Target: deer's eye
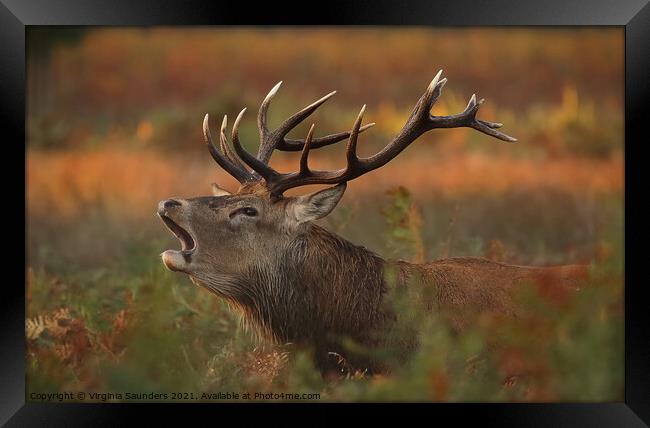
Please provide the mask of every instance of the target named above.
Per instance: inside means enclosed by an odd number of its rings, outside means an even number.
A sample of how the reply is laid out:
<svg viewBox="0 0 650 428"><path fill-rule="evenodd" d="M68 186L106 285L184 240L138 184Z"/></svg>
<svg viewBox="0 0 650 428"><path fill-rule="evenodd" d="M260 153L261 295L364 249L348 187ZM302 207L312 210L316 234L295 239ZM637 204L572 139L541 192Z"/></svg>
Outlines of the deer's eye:
<svg viewBox="0 0 650 428"><path fill-rule="evenodd" d="M230 218L234 217L236 215L242 214L250 217L254 217L257 216L258 212L255 208L249 207L244 207L235 210L231 213L230 214Z"/></svg>

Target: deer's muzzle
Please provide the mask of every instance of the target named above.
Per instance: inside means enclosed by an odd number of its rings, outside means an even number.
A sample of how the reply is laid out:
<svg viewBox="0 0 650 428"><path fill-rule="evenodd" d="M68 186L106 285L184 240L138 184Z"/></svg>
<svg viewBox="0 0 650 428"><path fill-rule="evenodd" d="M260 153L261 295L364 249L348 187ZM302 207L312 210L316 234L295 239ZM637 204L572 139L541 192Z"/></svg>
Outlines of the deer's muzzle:
<svg viewBox="0 0 650 428"><path fill-rule="evenodd" d="M188 230L187 230L178 223L182 217L182 212L183 206L182 202L172 199L160 201L158 208L158 214L168 229L178 238L181 243L181 250L168 250L162 253L163 262L170 270L182 270L182 267L190 263L192 254L196 247L196 242Z"/></svg>

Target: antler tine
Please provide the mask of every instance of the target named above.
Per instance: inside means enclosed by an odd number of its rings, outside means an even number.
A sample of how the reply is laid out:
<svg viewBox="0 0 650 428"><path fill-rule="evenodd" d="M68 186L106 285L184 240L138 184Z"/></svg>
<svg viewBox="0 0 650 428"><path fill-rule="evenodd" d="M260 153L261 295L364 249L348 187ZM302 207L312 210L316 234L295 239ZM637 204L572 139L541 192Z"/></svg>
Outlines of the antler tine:
<svg viewBox="0 0 650 428"><path fill-rule="evenodd" d="M364 113L365 113L366 105L364 104L361 109L354 124L353 129L350 133L349 141L346 148L346 152L347 164L346 173L349 173L349 171L358 165L359 157L358 159L356 151L358 136L360 132L360 126Z"/></svg>
<svg viewBox="0 0 650 428"><path fill-rule="evenodd" d="M312 144L312 140L315 124L312 124L310 128L304 143L303 148L301 155L300 162L300 168L299 173L302 175L306 175L310 174L308 163L308 158L310 149Z"/></svg>
<svg viewBox="0 0 650 428"><path fill-rule="evenodd" d="M244 108L238 115L233 125L232 134L232 141L236 152L240 159L268 182L272 181L274 177L278 175L278 173L265 163L249 153L243 148L240 142L238 133L239 125L244 113L248 109Z"/></svg>
<svg viewBox="0 0 650 428"><path fill-rule="evenodd" d="M238 158L232 151L228 143L227 138L225 133L227 126L227 115L224 115L221 126L220 131L220 146L222 152L229 161L240 169L246 171L248 171Z"/></svg>
<svg viewBox="0 0 650 428"><path fill-rule="evenodd" d="M313 149L327 146L344 140L350 137L350 132L343 132L327 135L322 137L314 138L312 141L311 146ZM289 152L294 151L302 151L304 144L304 140L300 139L291 139L285 138L278 143L276 150ZM359 131L360 133L376 125L373 123L369 123L361 127Z"/></svg>
<svg viewBox="0 0 650 428"><path fill-rule="evenodd" d="M271 101L280 88L283 82L280 81L271 89L262 102L258 113L257 122L260 138L260 146L258 150L257 158L263 161L266 156L270 158L273 148L268 146L270 142L269 137L270 132L268 128L267 117L268 109ZM264 163L268 163L268 159L267 161Z"/></svg>
<svg viewBox="0 0 650 428"><path fill-rule="evenodd" d="M257 159L267 164L273 152L290 131L315 111L319 107L337 92L333 91L296 113L284 121L275 131L271 132L268 129L266 116L271 99L276 94L281 82L271 90L263 102L258 115L258 125L260 132L261 142L258 152Z"/></svg>
<svg viewBox="0 0 650 428"><path fill-rule="evenodd" d="M503 123L484 121L475 117L481 104L486 100L482 99L476 101L476 95L473 94L463 112L459 114L458 123L451 122L451 126L446 122L444 127L467 126L494 137L507 142L517 142L517 139L508 135L494 130L503 126ZM436 120L440 118L435 117L432 119Z"/></svg>
<svg viewBox="0 0 650 428"><path fill-rule="evenodd" d="M238 165L231 162L231 160L226 157L227 155L221 153L219 149L213 142L211 136L209 125L209 115L206 113L203 123L203 132L204 140L208 147L210 153L214 160L227 172L241 183L245 183L254 179L253 175L246 171L241 164Z"/></svg>
<svg viewBox="0 0 650 428"><path fill-rule="evenodd" d="M291 130L310 115L327 100L337 92L335 90L306 107L288 119L279 127L274 131L270 131L268 127L268 111L271 101L279 90L283 82L281 80L272 88L261 103L257 118L257 123L260 136L260 145L256 158L267 165L274 150L285 151L303 151L305 140L301 139L292 139L285 137ZM351 132L340 132L312 139L311 146L312 149L327 146L349 138ZM360 132L364 131L375 125L374 122L361 127Z"/></svg>

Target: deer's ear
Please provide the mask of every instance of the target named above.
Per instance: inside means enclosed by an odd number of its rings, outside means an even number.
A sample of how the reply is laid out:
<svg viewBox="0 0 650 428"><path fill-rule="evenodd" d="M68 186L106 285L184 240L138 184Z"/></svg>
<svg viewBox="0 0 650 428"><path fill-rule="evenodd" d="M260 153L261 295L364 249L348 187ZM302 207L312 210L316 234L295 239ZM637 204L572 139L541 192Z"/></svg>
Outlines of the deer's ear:
<svg viewBox="0 0 650 428"><path fill-rule="evenodd" d="M347 185L343 183L333 187L322 190L315 193L298 197L291 204L295 218L299 224L320 219L329 214L336 206L343 195Z"/></svg>
<svg viewBox="0 0 650 428"><path fill-rule="evenodd" d="M211 183L211 185L213 196L219 197L220 196L226 196L231 195L231 193L224 189L220 187L215 183Z"/></svg>

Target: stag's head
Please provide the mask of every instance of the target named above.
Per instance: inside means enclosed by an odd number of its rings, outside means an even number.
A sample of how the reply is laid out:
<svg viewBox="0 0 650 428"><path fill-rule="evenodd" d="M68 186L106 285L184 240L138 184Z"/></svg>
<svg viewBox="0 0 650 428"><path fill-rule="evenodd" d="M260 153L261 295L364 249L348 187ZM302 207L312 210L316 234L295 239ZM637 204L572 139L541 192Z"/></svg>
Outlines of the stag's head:
<svg viewBox="0 0 650 428"><path fill-rule="evenodd" d="M215 196L198 197L187 199L170 199L159 202L158 213L166 225L181 241L182 250L167 250L162 255L165 266L172 270L188 273L197 279L213 283L230 279L234 280L258 268L274 265L277 257L306 231L310 222L326 216L336 205L342 196L346 185L342 184L306 196L274 198L264 186L252 182L250 186L242 186L238 192L231 194L213 185Z"/></svg>
<svg viewBox="0 0 650 428"><path fill-rule="evenodd" d="M261 104L257 120L260 136L260 147L255 157L242 147L238 135L239 125L246 109L242 110L233 124L231 136L232 148L226 136L227 118L222 121L219 146L212 141L207 114L203 123L204 139L212 156L219 165L241 183L239 190L232 194L213 184L213 196L164 200L159 203L158 213L166 225L181 240L182 250L167 250L162 255L164 264L169 269L186 273L220 294L230 295L241 276L273 266L286 249L293 247L308 230L311 222L330 214L345 192L346 182L386 164L426 131L439 128L470 127L499 139L512 142L517 140L496 130L501 124L477 119L476 114L482 101L473 94L464 112L449 116L432 116L430 111L447 80L441 77L441 70L420 98L403 128L395 138L379 152L367 158L358 158L356 148L359 134L375 124L362 125L364 105L351 130L315 138L313 124L305 139L290 139L286 135L335 93L330 93L293 115L272 132L267 126L267 113L270 102L279 89L281 82L272 89ZM346 167L335 171L318 171L310 169L308 162L309 151L347 139ZM298 171L289 173L279 173L268 164L274 150L287 151L302 151ZM295 197L283 196L288 189L311 184L325 184L334 186L312 194Z"/></svg>

